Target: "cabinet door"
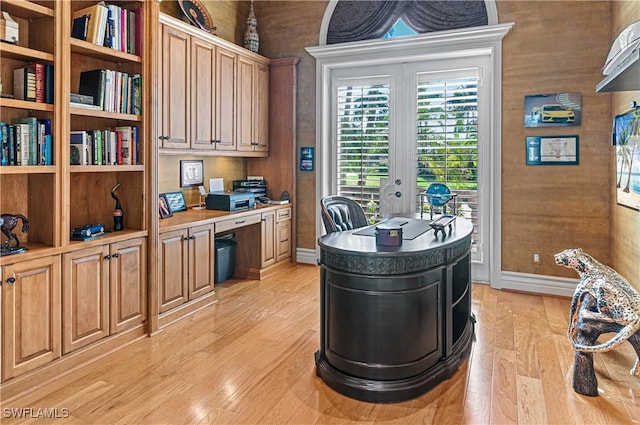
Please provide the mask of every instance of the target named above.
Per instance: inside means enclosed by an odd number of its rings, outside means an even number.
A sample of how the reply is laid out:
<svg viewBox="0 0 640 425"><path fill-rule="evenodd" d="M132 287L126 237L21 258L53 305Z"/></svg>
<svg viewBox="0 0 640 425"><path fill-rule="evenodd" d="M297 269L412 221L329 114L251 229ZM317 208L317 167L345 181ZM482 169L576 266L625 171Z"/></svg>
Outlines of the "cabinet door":
<svg viewBox="0 0 640 425"><path fill-rule="evenodd" d="M158 258L160 262L159 303L159 312L162 313L180 305L188 300L188 290L187 285L188 281L187 234L186 230L177 230L179 231L168 232L160 234Z"/></svg>
<svg viewBox="0 0 640 425"><path fill-rule="evenodd" d="M262 214L261 238L262 240L261 267L265 267L275 263L276 257L275 228L276 230L275 221L275 210L270 212L266 212Z"/></svg>
<svg viewBox="0 0 640 425"><path fill-rule="evenodd" d="M63 308L63 355L99 340L109 335L109 277L108 246L100 246L63 254L63 280L62 289L64 310Z"/></svg>
<svg viewBox="0 0 640 425"><path fill-rule="evenodd" d="M192 36L191 41L191 70L192 74L191 81L191 149L214 149L216 144L215 125L216 108L215 99L215 69L216 47L210 43Z"/></svg>
<svg viewBox="0 0 640 425"><path fill-rule="evenodd" d="M110 330L111 334L135 327L146 320L147 293L146 270L146 242L144 238L140 238L116 243L110 246L110 259L109 263L110 279Z"/></svg>
<svg viewBox="0 0 640 425"><path fill-rule="evenodd" d="M255 151L269 152L269 67L263 64L257 63L255 67L255 74L254 109L254 133Z"/></svg>
<svg viewBox="0 0 640 425"><path fill-rule="evenodd" d="M213 225L207 225L191 228L189 231L189 299L194 299L213 290L214 282L214 234Z"/></svg>
<svg viewBox="0 0 640 425"><path fill-rule="evenodd" d="M254 86L255 82L254 75L254 62L249 59L238 55L237 96L237 147L237 151L253 151L255 142L253 131L254 125Z"/></svg>
<svg viewBox="0 0 640 425"><path fill-rule="evenodd" d="M216 150L236 150L235 111L236 85L236 54L220 47L216 47L216 114L215 118L216 126Z"/></svg>
<svg viewBox="0 0 640 425"><path fill-rule="evenodd" d="M2 381L20 375L59 358L61 353L60 338L60 316L61 312L60 293L60 256L51 256L7 266L2 269Z"/></svg>
<svg viewBox="0 0 640 425"><path fill-rule="evenodd" d="M278 262L287 258L291 257L291 247L290 238L291 230L290 221L283 221L277 223L276 237L277 237L276 251L276 259Z"/></svg>
<svg viewBox="0 0 640 425"><path fill-rule="evenodd" d="M162 111L162 129L160 137L164 148L188 149L190 145L189 136L189 123L190 64L189 59L190 38L188 34L167 26L163 26L161 55L162 59L161 71L162 91L161 101L159 105Z"/></svg>

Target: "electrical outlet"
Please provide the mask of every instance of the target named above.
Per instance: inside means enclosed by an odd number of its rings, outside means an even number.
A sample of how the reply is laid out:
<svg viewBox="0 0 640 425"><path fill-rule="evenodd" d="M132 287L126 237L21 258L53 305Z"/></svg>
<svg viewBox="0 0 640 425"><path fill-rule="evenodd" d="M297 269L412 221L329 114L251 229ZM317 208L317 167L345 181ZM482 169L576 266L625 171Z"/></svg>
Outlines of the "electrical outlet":
<svg viewBox="0 0 640 425"><path fill-rule="evenodd" d="M539 253L533 253L533 263L538 264L540 263L540 258Z"/></svg>

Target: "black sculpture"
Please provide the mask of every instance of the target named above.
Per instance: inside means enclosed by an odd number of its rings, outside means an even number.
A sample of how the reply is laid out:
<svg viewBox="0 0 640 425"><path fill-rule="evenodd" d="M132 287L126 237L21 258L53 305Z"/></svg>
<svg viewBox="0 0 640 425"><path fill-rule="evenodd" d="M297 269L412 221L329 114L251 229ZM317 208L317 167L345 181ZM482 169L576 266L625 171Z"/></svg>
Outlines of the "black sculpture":
<svg viewBox="0 0 640 425"><path fill-rule="evenodd" d="M23 214L13 214L5 213L0 215L0 228L3 234L7 236L8 240L2 243L0 250L0 256L14 254L26 251L27 247L20 246L20 242L13 230L18 225L18 219L22 220L22 232L24 233L28 232L30 225L30 221ZM12 239L16 242L14 246L12 246Z"/></svg>

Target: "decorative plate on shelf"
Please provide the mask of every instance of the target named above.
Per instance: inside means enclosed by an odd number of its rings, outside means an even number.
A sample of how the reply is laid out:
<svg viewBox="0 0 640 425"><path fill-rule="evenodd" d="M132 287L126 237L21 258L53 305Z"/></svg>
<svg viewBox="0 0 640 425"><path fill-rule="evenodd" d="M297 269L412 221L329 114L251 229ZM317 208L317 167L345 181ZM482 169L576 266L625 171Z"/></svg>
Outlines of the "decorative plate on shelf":
<svg viewBox="0 0 640 425"><path fill-rule="evenodd" d="M216 28L213 24L211 17L205 7L201 5L198 0L178 0L180 7L185 15L192 24L205 31L212 32L216 30Z"/></svg>

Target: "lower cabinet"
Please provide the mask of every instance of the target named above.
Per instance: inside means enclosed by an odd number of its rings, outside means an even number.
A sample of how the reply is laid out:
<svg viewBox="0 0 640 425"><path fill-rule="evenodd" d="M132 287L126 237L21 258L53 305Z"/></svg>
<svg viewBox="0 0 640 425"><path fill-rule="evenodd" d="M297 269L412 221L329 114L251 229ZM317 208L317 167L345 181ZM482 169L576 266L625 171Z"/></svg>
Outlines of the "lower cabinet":
<svg viewBox="0 0 640 425"><path fill-rule="evenodd" d="M276 219L276 261L278 262L291 257L291 208L286 208L284 209L277 210Z"/></svg>
<svg viewBox="0 0 640 425"><path fill-rule="evenodd" d="M159 312L163 313L212 291L214 287L214 225L196 226L192 228L161 233L159 254L160 268L160 277Z"/></svg>
<svg viewBox="0 0 640 425"><path fill-rule="evenodd" d="M261 267L263 268L271 265L276 262L275 221L276 215L274 210L262 213L261 238L262 243L261 256Z"/></svg>
<svg viewBox="0 0 640 425"><path fill-rule="evenodd" d="M60 318L60 256L56 255L8 265L2 268L2 288L1 292L2 308L2 381L24 374L58 358L61 354L60 331L61 327Z"/></svg>
<svg viewBox="0 0 640 425"><path fill-rule="evenodd" d="M68 353L105 337L141 324L146 317L146 242L141 238L70 252L63 255L63 285L62 289L63 309L63 354Z"/></svg>

